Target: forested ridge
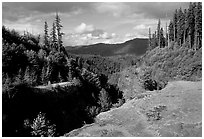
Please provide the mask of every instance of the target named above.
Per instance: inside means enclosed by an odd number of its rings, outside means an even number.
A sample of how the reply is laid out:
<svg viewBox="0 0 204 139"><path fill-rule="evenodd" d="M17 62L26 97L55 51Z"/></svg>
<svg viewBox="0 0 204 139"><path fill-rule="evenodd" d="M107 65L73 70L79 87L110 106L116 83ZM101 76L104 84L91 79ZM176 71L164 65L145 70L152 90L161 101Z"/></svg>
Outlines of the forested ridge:
<svg viewBox="0 0 204 139"><path fill-rule="evenodd" d="M134 38L134 39L126 41L122 43L115 44L111 44L99 43L90 45L82 46L76 46L72 47L70 46L66 46L65 48L69 53L78 54L97 55L105 57L125 55L131 55L140 56L144 54L145 53L148 46L148 39L146 38Z"/></svg>
<svg viewBox="0 0 204 139"><path fill-rule="evenodd" d="M161 20L159 19L157 27L157 31L151 32L151 28L149 28L149 48L150 50L158 46L162 48L166 46L169 46L172 41L176 43L180 46L188 47L188 48L196 50L200 49L202 46L202 3L200 2L190 2L188 9L181 9L183 8L176 9L171 20L170 21L169 25L165 27L165 33L163 27L161 27Z"/></svg>
<svg viewBox="0 0 204 139"><path fill-rule="evenodd" d="M127 101L139 96L146 90L150 91L163 89L169 81L181 80L196 81L202 80L202 5L200 1L196 3L190 3L188 9L180 9L175 11L168 27L168 31L164 34L164 30L161 26L161 22L159 19L157 30L153 33L149 29L149 43L148 50L142 55L112 55L104 57L100 55L93 55L71 54L64 46L61 19L57 12L50 29L47 22L44 23L44 36L36 36L28 32L21 34L14 30L10 30L6 26L2 26L2 123L2 136L60 136L72 130L94 122L94 117L100 113L122 105ZM68 82L70 85L51 87L51 84L62 82ZM39 86L47 86L43 89L37 88ZM39 42L42 38L43 43Z"/></svg>
<svg viewBox="0 0 204 139"><path fill-rule="evenodd" d="M40 36L35 36L27 32L21 35L14 30L10 30L3 26L2 31L3 34L2 39L3 48L2 79L3 114L3 136L59 136L84 124L93 122L93 118L100 112L109 110L113 105L117 106L122 105L123 101L122 92L118 90L116 86L111 85L107 83L107 77L103 74L96 74L86 69L87 67L82 64L81 58L70 55L65 51L62 40L62 36L60 18L57 13L49 35L48 25L46 21L43 39L44 40L43 44L40 44ZM62 82L68 82L73 83L69 86L62 87L58 86L54 88L44 89L35 88L38 86L48 86L53 83L59 83Z"/></svg>

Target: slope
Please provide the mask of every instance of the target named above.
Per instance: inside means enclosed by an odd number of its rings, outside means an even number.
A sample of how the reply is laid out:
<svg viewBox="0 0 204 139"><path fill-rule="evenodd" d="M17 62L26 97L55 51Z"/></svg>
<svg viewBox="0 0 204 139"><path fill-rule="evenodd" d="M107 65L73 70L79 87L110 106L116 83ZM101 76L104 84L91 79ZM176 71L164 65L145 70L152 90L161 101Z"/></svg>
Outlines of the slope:
<svg viewBox="0 0 204 139"><path fill-rule="evenodd" d="M143 98L136 98L129 101L122 106L100 114L96 118L96 122L93 124L84 126L84 127L75 130L65 135L66 136L91 136L89 137L98 136L115 136L113 137L122 136L138 136L142 137L147 136L160 136L165 137L176 136L183 137L198 136L202 136L202 82L179 81L169 82L165 88L160 91L147 91Z"/></svg>
<svg viewBox="0 0 204 139"><path fill-rule="evenodd" d="M148 44L148 39L144 39L136 38L137 39L130 40L123 43L117 44L107 44L101 43L90 45L84 46L70 47L66 47L66 49L69 53L78 54L89 54L94 55L107 56L124 55L128 54L135 55L139 56L144 54L146 51Z"/></svg>

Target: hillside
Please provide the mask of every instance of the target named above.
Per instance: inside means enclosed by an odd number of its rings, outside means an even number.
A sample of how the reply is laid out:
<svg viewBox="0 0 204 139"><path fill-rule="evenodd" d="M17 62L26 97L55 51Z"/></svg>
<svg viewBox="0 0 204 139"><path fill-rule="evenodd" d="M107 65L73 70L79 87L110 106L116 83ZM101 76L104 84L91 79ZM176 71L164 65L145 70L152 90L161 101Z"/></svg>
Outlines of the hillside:
<svg viewBox="0 0 204 139"><path fill-rule="evenodd" d="M165 137L179 136L180 137L190 137L194 136L202 137L202 82L175 81L169 83L165 88L160 91L147 91L143 96L129 101L118 108L115 108L107 112L101 113L97 116L94 123L75 130L65 135L66 136L71 137L75 136L80 137L84 136L89 137L120 137L124 136L129 137L133 136L146 137L158 136Z"/></svg>
<svg viewBox="0 0 204 139"><path fill-rule="evenodd" d="M119 72L115 73L108 77L108 82L118 87L123 93L123 97L126 103L118 108L113 108L109 111L101 113L97 115L93 124L83 126L82 128L76 129L64 135L66 136L82 136L91 137L95 136L99 137L108 136L116 137L127 136L137 136L141 137L146 136L160 136L164 137L171 136L187 137L192 136L202 136L202 68L202 49L195 51L184 46L180 47L176 44L173 43L167 47L163 48L157 47L143 55L140 60L141 64L128 67Z"/></svg>
<svg viewBox="0 0 204 139"><path fill-rule="evenodd" d="M135 55L139 56L144 54L146 51L148 44L148 39L143 39L135 38L137 39L130 40L123 43L115 44L107 44L101 43L90 45L85 46L81 46L71 47L67 46L66 49L69 53L78 54L89 54L93 55L108 56L124 55L128 54Z"/></svg>

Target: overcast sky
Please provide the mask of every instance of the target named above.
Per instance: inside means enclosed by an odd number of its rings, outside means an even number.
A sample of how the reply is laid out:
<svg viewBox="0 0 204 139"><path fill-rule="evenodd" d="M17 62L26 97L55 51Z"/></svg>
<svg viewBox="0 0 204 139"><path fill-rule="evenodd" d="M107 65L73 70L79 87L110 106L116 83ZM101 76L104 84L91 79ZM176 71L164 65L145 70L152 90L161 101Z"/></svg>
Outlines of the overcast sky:
<svg viewBox="0 0 204 139"><path fill-rule="evenodd" d="M165 24L169 22L172 17L172 13L177 9L181 7L183 8L187 8L189 4L188 2L184 3L174 2L175 3L166 2L162 3L150 2L141 3L143 2L133 2L121 3L117 2L113 3L108 2L104 3L98 2L83 2L79 3L69 2L57 2L59 3L51 2L50 3L46 2L42 3L38 2L19 3L9 2L2 2L2 21L5 26L11 29L15 29L18 31L22 32L25 30L37 34L42 34L43 32L44 22L47 21L50 28L54 19L57 10L61 18L63 27L62 31L65 33L64 40L65 45L78 45L91 44L100 42L109 43L116 43L123 42L130 39L138 37L143 38L148 36L148 30L149 26L152 30L155 30L159 18L161 19L162 25L165 30Z"/></svg>

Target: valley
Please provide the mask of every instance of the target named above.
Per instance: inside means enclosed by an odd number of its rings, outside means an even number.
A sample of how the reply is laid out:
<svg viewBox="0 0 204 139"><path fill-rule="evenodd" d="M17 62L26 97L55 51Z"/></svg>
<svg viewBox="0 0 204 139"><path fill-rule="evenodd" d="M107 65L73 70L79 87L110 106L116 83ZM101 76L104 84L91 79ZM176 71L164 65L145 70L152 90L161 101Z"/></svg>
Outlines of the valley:
<svg viewBox="0 0 204 139"><path fill-rule="evenodd" d="M22 3L22 8L17 9L12 6L19 3L4 3L4 21L2 27L2 137L8 137L202 137L202 2L178 3L171 3L175 6L169 6L169 3L121 3L77 3L59 3ZM150 13L155 16L147 16L148 12L143 14L133 10L139 5L147 10L146 6L155 6L155 11ZM158 13L158 6L162 10L161 6L165 6L173 16L167 18ZM25 27L32 27L32 34L27 29L19 30L25 21ZM11 12L17 12L15 19L11 18ZM6 22L17 19L18 24ZM60 11L53 11L53 7L58 7ZM30 19L34 19L33 24L27 23ZM33 30L41 32L41 34L35 34ZM176 9L179 4L185 7ZM127 12L118 12L124 8ZM40 23L44 20L44 28ZM161 21L166 21L166 27ZM155 18L159 21L155 24ZM111 10L113 15L108 14ZM26 11L31 14L25 15ZM62 26L63 21L66 26Z"/></svg>

